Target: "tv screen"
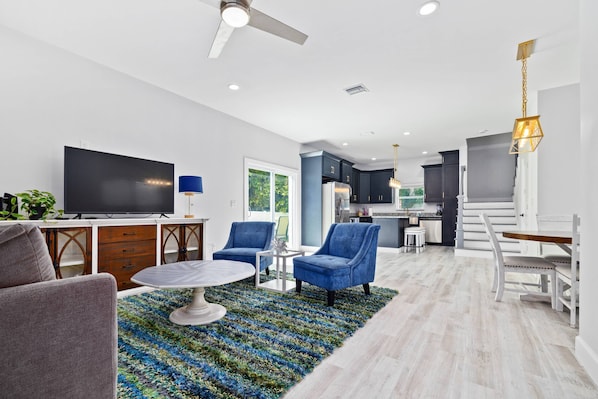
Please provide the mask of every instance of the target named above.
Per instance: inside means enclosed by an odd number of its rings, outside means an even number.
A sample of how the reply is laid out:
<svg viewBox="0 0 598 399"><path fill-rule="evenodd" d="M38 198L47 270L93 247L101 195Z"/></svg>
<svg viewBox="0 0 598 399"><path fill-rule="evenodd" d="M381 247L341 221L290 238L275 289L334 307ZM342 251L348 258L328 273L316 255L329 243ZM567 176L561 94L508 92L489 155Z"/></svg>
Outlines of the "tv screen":
<svg viewBox="0 0 598 399"><path fill-rule="evenodd" d="M65 146L64 161L64 213L75 214L151 214L174 213L174 164Z"/></svg>

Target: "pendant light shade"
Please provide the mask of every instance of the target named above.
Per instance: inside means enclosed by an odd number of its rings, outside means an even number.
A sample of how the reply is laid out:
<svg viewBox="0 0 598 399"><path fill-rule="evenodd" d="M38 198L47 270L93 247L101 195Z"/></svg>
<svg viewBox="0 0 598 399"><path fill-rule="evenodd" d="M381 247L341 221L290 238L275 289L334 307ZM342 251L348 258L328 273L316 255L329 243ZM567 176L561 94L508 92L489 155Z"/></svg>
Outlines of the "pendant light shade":
<svg viewBox="0 0 598 399"><path fill-rule="evenodd" d="M397 144L393 144L394 150L394 162L393 177L390 178L389 183L389 187L397 189L401 187L401 183L400 182L397 178L398 162L398 149L399 145Z"/></svg>
<svg viewBox="0 0 598 399"><path fill-rule="evenodd" d="M533 51L535 40L531 40L520 44L518 48L517 59L522 61L522 117L516 119L513 130L512 136L512 140L509 152L511 154L516 154L534 151L543 137L544 136L539 119L539 115L527 117L526 107L527 105L527 59Z"/></svg>

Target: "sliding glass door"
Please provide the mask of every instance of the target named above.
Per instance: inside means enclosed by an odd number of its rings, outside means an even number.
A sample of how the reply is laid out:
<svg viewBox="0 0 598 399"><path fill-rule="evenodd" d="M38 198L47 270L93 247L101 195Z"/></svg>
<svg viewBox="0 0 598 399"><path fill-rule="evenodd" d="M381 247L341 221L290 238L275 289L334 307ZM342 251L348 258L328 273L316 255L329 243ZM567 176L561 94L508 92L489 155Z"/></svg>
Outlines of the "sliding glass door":
<svg viewBox="0 0 598 399"><path fill-rule="evenodd" d="M245 220L252 221L271 221L276 223L275 237L287 241L289 248L297 248L299 244L296 239L295 231L297 218L296 214L297 172L283 167L246 158L245 163L246 188L245 193Z"/></svg>

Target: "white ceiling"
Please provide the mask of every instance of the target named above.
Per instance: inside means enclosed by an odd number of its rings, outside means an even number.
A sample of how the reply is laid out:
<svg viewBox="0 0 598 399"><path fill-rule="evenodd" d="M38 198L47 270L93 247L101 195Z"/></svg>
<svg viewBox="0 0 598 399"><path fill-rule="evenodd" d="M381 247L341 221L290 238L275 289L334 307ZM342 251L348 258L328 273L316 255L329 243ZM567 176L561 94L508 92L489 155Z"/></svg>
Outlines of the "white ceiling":
<svg viewBox="0 0 598 399"><path fill-rule="evenodd" d="M417 16L417 9L425 0L299 0L253 0L253 7L309 35L305 44L301 46L249 27L236 29L219 59L208 59L207 55L219 23L219 10L198 0L0 0L0 24L184 97L297 141L330 151L360 164L370 163L371 156L385 163L393 158L392 143L400 143L399 158L419 157L424 149L431 153L455 149L464 144L464 138L510 131L515 118L521 115L521 63L515 60L518 43L537 38L536 49L528 63L529 114L535 113L535 93L539 90L579 82L578 23L578 0L441 0L439 11L428 17ZM363 83L370 92L349 96L343 89ZM239 84L242 90L234 92L226 88L232 82Z"/></svg>

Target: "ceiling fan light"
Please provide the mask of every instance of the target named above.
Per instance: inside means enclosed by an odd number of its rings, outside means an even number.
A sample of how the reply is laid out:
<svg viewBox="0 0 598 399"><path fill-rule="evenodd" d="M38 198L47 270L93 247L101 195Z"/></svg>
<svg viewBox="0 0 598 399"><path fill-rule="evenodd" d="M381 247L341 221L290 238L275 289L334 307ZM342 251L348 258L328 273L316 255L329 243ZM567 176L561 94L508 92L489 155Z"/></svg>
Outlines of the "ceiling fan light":
<svg viewBox="0 0 598 399"><path fill-rule="evenodd" d="M418 12L420 16L426 16L430 15L435 12L438 8L439 6L439 2L437 1L428 1L421 6Z"/></svg>
<svg viewBox="0 0 598 399"><path fill-rule="evenodd" d="M250 16L249 13L249 9L243 5L238 3L227 3L222 5L221 10L221 16L224 22L228 25L235 28L239 28L245 26L249 21Z"/></svg>

